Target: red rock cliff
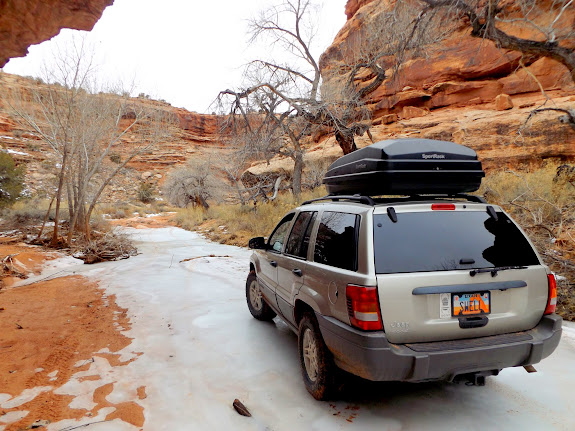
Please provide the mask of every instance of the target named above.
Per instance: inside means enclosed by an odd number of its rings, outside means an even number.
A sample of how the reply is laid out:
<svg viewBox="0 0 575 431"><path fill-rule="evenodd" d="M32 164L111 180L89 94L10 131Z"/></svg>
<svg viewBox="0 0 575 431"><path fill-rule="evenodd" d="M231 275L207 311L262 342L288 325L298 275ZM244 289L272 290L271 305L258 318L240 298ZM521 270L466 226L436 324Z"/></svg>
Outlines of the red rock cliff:
<svg viewBox="0 0 575 431"><path fill-rule="evenodd" d="M0 67L4 66L10 58L26 56L29 46L49 39L58 34L61 28L68 28L80 30L91 30L100 17L107 6L113 4L113 0L20 0L18 1L0 1Z"/></svg>
<svg viewBox="0 0 575 431"><path fill-rule="evenodd" d="M545 57L535 61L526 59L523 66L518 52L499 49L490 41L472 37L468 28L462 25L441 42L427 47L425 56L404 61L397 71L391 66L395 58L383 57L382 64L389 64L388 77L366 101L373 113L374 124L389 124L380 127L376 134L382 138L401 135L410 125L409 119L426 116L417 123L427 130L412 129L409 133L418 133L422 136L430 131L430 126L438 130L432 135L479 147L477 137L481 137L483 151L489 150L489 158L495 160L498 147L503 142L517 141L517 133L532 109L545 100L541 88L562 107L573 108L575 104L575 85L566 67ZM324 83L329 84L341 79L339 73L342 65L349 64L365 29L381 14L390 11L396 0L349 0L346 6L348 20L331 45L322 56L320 62ZM521 137L521 144L512 154L520 159L527 159L537 154L571 159L575 158L575 133L570 127L557 121L557 116L540 115L529 123L535 133L531 134L529 130ZM468 112L480 110L485 130L475 131L473 143L465 139L472 127L468 124L465 129L458 121ZM575 8L571 8L563 18L566 26L575 26ZM548 137L561 140L544 143L546 132ZM512 107L514 112L502 115L503 111ZM511 155L507 148L501 154ZM452 115L444 115L447 110ZM548 151L553 147L553 155Z"/></svg>

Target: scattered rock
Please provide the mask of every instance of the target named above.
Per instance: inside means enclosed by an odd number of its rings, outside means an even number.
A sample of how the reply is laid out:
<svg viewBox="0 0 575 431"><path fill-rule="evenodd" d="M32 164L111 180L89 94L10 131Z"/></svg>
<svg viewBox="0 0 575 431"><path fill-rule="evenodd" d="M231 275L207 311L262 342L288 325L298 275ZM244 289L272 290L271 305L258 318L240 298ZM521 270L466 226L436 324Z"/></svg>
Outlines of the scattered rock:
<svg viewBox="0 0 575 431"><path fill-rule="evenodd" d="M50 421L46 420L38 420L31 424L29 428L30 429L35 429L45 427L49 425L50 423Z"/></svg>
<svg viewBox="0 0 575 431"><path fill-rule="evenodd" d="M374 124L390 124L395 122L399 119L397 114L388 114L380 117L379 117L377 122L374 122Z"/></svg>
<svg viewBox="0 0 575 431"><path fill-rule="evenodd" d="M453 142L460 144L462 144L464 140L465 136L465 132L462 130L460 129L453 132L452 135Z"/></svg>
<svg viewBox="0 0 575 431"><path fill-rule="evenodd" d="M251 417L252 415L242 402L237 399L235 399L233 403L234 408L240 415L248 417Z"/></svg>
<svg viewBox="0 0 575 431"><path fill-rule="evenodd" d="M496 110L500 111L507 110L513 108L514 105L510 96L506 94L499 94L495 99L495 104Z"/></svg>
<svg viewBox="0 0 575 431"><path fill-rule="evenodd" d="M151 172L147 171L141 174L141 179L144 180L148 179L148 178L152 177L153 174Z"/></svg>
<svg viewBox="0 0 575 431"><path fill-rule="evenodd" d="M412 106L405 106L403 109L402 114L402 118L404 119L408 119L420 117L424 116L429 114L430 112L428 109L424 108L420 108Z"/></svg>

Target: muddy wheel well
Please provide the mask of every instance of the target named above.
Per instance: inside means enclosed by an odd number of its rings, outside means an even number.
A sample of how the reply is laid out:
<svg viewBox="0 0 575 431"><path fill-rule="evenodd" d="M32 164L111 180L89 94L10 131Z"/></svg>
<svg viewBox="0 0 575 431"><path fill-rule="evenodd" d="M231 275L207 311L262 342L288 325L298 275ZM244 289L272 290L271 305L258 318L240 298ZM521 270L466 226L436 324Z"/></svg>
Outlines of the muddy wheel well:
<svg viewBox="0 0 575 431"><path fill-rule="evenodd" d="M313 308L304 302L300 300L296 300L294 312L294 316L296 325L299 327L299 324L303 316L306 312L309 312L315 315Z"/></svg>
<svg viewBox="0 0 575 431"><path fill-rule="evenodd" d="M255 267L253 263L250 263L249 272L252 273L252 272L255 273Z"/></svg>

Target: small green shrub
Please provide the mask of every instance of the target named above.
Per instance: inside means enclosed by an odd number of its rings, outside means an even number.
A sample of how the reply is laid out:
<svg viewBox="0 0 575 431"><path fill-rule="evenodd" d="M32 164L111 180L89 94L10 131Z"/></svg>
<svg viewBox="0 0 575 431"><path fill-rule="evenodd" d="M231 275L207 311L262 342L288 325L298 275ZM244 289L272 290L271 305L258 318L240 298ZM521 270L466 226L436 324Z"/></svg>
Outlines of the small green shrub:
<svg viewBox="0 0 575 431"><path fill-rule="evenodd" d="M116 153L113 153L109 155L110 162L111 160L113 163L120 164L122 163L122 159L120 155Z"/></svg>
<svg viewBox="0 0 575 431"><path fill-rule="evenodd" d="M0 151L0 208L4 208L12 205L21 194L24 188L24 166L17 166L10 154Z"/></svg>

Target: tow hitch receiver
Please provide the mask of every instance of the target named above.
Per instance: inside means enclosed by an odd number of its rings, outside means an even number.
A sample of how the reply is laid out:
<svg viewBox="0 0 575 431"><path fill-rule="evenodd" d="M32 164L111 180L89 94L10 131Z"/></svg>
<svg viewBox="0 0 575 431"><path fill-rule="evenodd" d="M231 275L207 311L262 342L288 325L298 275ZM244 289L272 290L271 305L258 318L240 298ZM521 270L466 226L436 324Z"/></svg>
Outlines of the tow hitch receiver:
<svg viewBox="0 0 575 431"><path fill-rule="evenodd" d="M484 371L473 373L459 375L454 378L454 382L458 383L463 382L468 386L485 386L485 378L488 376L495 376L499 374L499 370L487 370L489 371Z"/></svg>

